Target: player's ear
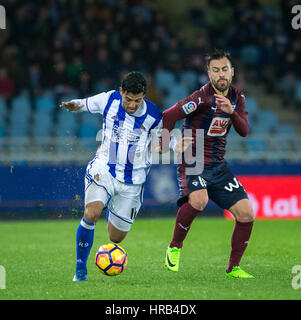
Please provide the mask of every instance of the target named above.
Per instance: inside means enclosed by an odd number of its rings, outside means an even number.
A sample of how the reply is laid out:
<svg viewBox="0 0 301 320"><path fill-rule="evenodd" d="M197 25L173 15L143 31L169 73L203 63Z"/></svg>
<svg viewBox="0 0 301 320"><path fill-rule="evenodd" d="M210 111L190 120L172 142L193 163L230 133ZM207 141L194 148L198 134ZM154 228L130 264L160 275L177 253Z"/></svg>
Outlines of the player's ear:
<svg viewBox="0 0 301 320"><path fill-rule="evenodd" d="M211 81L211 76L209 68L208 67L207 72L208 76Z"/></svg>
<svg viewBox="0 0 301 320"><path fill-rule="evenodd" d="M119 91L121 95L122 97L123 95L123 91L121 86L119 89Z"/></svg>
<svg viewBox="0 0 301 320"><path fill-rule="evenodd" d="M231 74L233 78L234 75L234 67L231 68Z"/></svg>

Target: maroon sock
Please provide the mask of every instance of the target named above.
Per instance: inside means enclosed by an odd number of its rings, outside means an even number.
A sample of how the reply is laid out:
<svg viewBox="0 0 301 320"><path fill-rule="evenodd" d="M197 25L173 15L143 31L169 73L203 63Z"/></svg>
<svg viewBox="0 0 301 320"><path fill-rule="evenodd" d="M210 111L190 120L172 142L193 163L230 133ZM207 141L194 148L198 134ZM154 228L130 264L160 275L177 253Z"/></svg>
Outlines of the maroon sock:
<svg viewBox="0 0 301 320"><path fill-rule="evenodd" d="M191 225L191 224L200 211L199 211L195 209L187 202L186 203L182 205L179 209L177 213L176 221L173 236L173 238L170 244L170 247L173 247L182 248L183 244L183 242L188 232Z"/></svg>
<svg viewBox="0 0 301 320"><path fill-rule="evenodd" d="M231 272L232 268L235 266L239 266L240 262L241 259L248 244L248 243L251 233L253 225L253 221L244 223L237 221L236 221L232 236L231 243L231 250L229 262L228 267L226 271L227 273Z"/></svg>

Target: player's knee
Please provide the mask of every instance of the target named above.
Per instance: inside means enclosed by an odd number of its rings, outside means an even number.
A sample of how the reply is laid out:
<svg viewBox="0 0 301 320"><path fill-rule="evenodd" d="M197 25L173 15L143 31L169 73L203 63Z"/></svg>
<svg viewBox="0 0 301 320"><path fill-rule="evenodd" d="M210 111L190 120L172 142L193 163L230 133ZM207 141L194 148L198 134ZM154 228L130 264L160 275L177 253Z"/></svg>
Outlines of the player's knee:
<svg viewBox="0 0 301 320"><path fill-rule="evenodd" d="M252 209L248 209L244 210L240 210L240 211L237 216L237 220L240 222L250 222L254 221L255 215L254 217L254 213Z"/></svg>
<svg viewBox="0 0 301 320"><path fill-rule="evenodd" d="M240 200L231 207L230 206L229 210L234 216L237 221L242 222L250 222L254 221L255 217L254 212L251 205L250 201L247 199L243 199L241 200Z"/></svg>
<svg viewBox="0 0 301 320"><path fill-rule="evenodd" d="M99 215L96 211L89 209L85 209L84 216L85 219L89 222L94 222L94 223L98 220L99 216Z"/></svg>
<svg viewBox="0 0 301 320"><path fill-rule="evenodd" d="M84 218L89 222L97 222L98 219L101 213L102 209L99 205L90 205L88 204L85 209L84 214Z"/></svg>
<svg viewBox="0 0 301 320"><path fill-rule="evenodd" d="M204 196L200 197L197 195L190 195L188 201L193 208L200 211L204 211L203 210L206 206L208 202L208 196Z"/></svg>

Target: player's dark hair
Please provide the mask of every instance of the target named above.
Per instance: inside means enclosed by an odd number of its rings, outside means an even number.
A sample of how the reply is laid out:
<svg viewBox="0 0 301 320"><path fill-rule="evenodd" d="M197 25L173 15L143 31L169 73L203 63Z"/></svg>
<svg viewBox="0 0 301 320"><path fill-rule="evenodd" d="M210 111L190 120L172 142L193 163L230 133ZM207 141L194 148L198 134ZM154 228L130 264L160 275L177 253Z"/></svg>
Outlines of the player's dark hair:
<svg viewBox="0 0 301 320"><path fill-rule="evenodd" d="M224 49L219 49L215 48L212 52L206 55L205 58L207 68L208 70L211 61L214 60L219 60L223 58L227 58L232 66L232 61L231 54L229 52L222 50Z"/></svg>
<svg viewBox="0 0 301 320"><path fill-rule="evenodd" d="M146 80L142 74L138 72L134 71L133 71L126 74L121 83L121 87L124 92L126 91L134 94L145 93L146 93L146 89L147 85Z"/></svg>

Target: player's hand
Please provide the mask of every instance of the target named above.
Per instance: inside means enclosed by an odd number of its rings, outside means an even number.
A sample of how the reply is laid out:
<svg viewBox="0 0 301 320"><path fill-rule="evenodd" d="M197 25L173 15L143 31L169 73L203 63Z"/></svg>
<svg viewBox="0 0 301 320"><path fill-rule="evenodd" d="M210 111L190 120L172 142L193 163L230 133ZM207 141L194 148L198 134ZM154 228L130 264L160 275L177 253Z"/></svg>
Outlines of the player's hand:
<svg viewBox="0 0 301 320"><path fill-rule="evenodd" d="M158 142L152 144L152 148L153 152L160 153L162 153L162 144L159 140Z"/></svg>
<svg viewBox="0 0 301 320"><path fill-rule="evenodd" d="M234 110L231 103L229 99L222 95L216 94L214 94L216 102L216 105L224 112L228 114L232 114L234 111Z"/></svg>
<svg viewBox="0 0 301 320"><path fill-rule="evenodd" d="M60 106L61 108L65 108L69 111L76 111L84 107L84 105L78 105L74 102L70 101L68 102L61 102Z"/></svg>
<svg viewBox="0 0 301 320"><path fill-rule="evenodd" d="M187 149L187 148L191 146L193 142L193 137L184 137L178 141L175 146L174 151L180 153L184 153Z"/></svg>
<svg viewBox="0 0 301 320"><path fill-rule="evenodd" d="M164 149L164 151L162 145L162 141L157 141L159 142L152 143L152 151L157 153L161 153L162 154L167 152L168 150L169 152L169 147Z"/></svg>

